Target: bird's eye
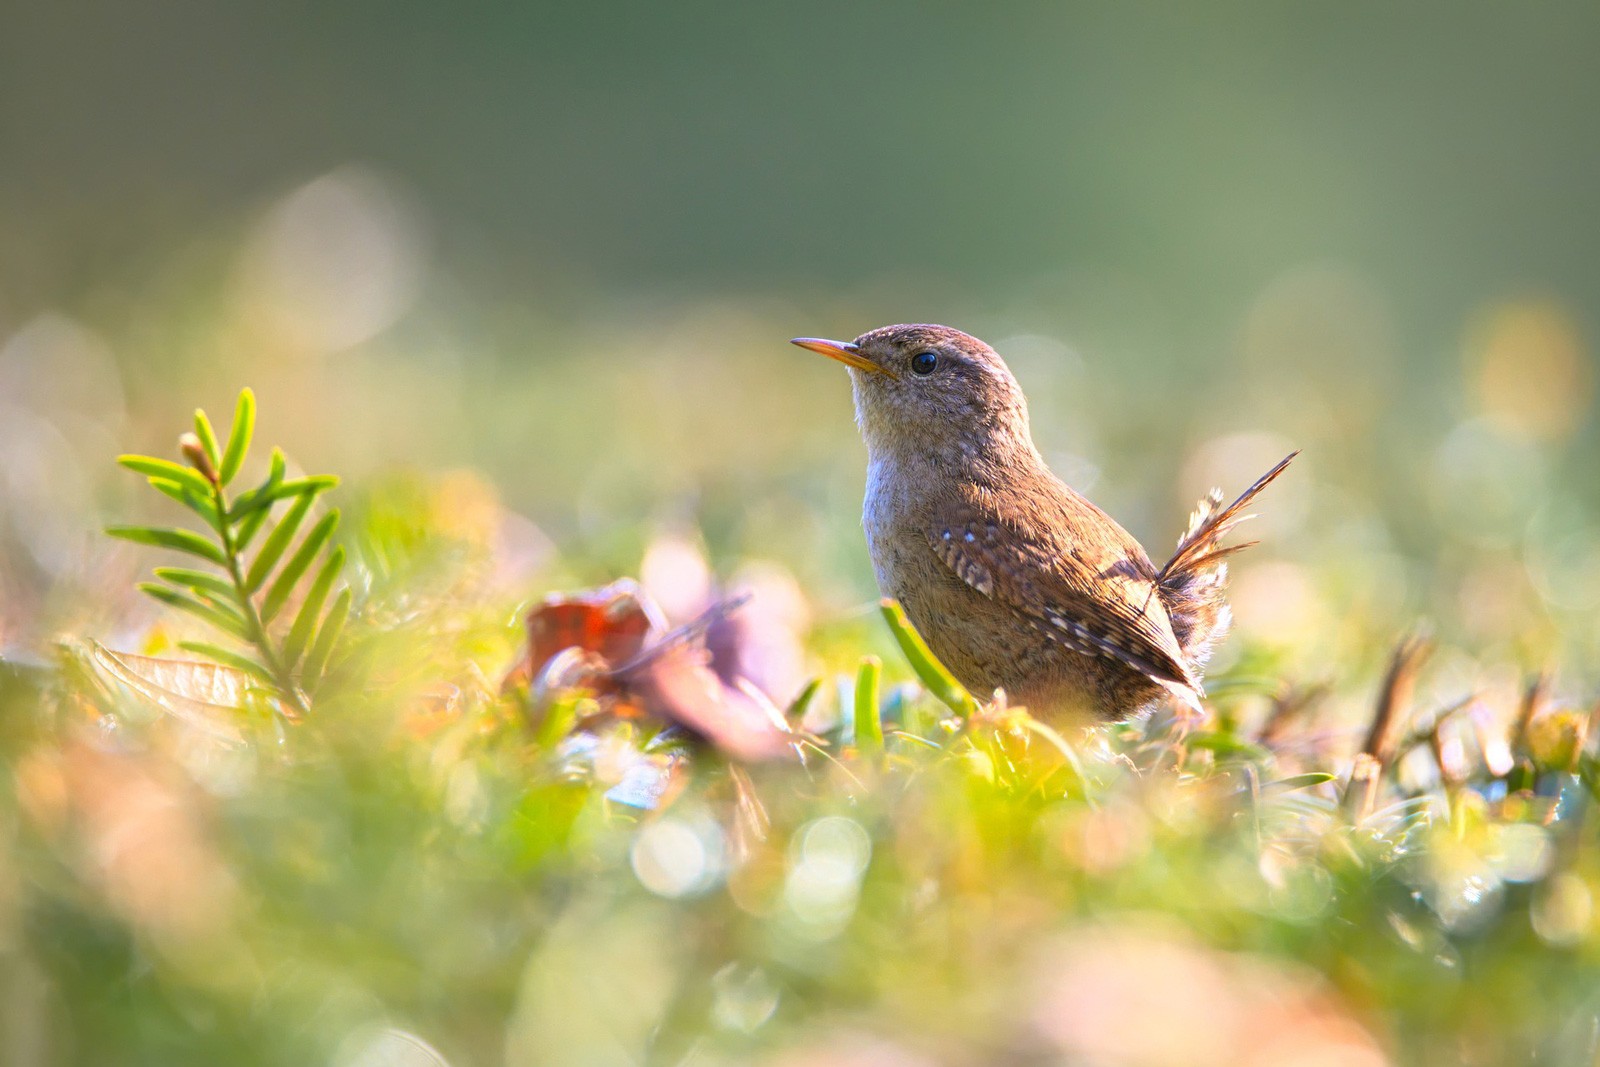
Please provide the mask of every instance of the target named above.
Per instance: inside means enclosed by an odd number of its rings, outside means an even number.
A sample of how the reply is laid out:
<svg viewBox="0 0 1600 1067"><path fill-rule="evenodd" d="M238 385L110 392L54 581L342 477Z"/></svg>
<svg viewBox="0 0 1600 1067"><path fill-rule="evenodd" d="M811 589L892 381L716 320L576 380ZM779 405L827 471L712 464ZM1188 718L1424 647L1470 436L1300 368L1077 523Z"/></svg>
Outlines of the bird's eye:
<svg viewBox="0 0 1600 1067"><path fill-rule="evenodd" d="M932 373L937 366L938 358L934 352L924 351L914 356L911 361L911 368L915 374L925 376Z"/></svg>

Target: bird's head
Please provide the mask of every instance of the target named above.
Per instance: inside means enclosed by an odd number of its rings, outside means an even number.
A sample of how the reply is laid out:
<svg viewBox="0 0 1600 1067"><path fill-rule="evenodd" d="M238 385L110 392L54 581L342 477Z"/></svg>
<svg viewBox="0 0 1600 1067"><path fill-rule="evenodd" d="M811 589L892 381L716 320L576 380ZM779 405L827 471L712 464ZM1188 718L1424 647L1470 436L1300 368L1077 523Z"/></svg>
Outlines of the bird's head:
<svg viewBox="0 0 1600 1067"><path fill-rule="evenodd" d="M1031 450L1026 402L1016 381L998 354L983 341L947 326L903 323L872 330L849 342L797 337L791 343L844 363L850 369L858 423L870 449L919 454L936 458L954 453L975 456L1002 447L1025 445Z"/></svg>

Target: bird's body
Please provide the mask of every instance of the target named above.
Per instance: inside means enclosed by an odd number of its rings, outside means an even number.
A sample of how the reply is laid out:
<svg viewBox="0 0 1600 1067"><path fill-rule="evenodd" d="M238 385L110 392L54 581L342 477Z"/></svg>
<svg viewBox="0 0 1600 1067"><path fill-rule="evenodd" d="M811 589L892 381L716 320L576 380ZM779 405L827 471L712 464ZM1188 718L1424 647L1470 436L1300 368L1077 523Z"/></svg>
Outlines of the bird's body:
<svg viewBox="0 0 1600 1067"><path fill-rule="evenodd" d="M1238 509L1284 467L1287 459L1227 509L1213 493L1197 512L1171 563L1159 570L1123 527L1053 475L1032 443L1024 397L1002 360L983 342L945 326L911 325L878 329L847 343L798 338L797 343L850 364L859 424L870 452L863 522L877 579L883 593L899 601L934 653L965 686L983 695L1002 688L1012 702L1045 712L1103 718L1125 718L1167 693L1198 712L1201 670L1211 646L1228 624L1220 537L1238 520Z"/></svg>

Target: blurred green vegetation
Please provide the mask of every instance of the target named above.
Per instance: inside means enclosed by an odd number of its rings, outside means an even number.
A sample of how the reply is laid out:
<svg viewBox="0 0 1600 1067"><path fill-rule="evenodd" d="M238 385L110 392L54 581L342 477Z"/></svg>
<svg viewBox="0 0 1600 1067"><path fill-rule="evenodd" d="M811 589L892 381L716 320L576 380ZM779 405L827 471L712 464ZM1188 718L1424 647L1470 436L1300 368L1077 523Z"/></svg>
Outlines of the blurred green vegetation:
<svg viewBox="0 0 1600 1067"><path fill-rule="evenodd" d="M462 487L407 485L358 501L344 530L362 593L311 713L293 723L247 708L176 708L169 688L97 684L81 641L68 648L63 671L9 668L0 677L0 824L10 862L0 880L0 1048L9 1063L633 1064L894 1064L1587 1063L1594 1058L1597 848L1591 806L1600 790L1590 711L1540 683L1520 707L1415 698L1424 645L1409 646L1387 688L1391 727L1365 742L1331 727L1315 696L1244 664L1211 680L1215 723L1188 733L1160 714L1138 725L1058 732L1002 705L974 708L909 638L864 619L810 634L822 680L795 721L803 757L738 767L647 720L573 716L556 693L522 698L498 681L524 636L496 580L495 508L465 507ZM759 580L734 649L773 692L804 627ZM691 547L663 540L645 565L666 604L695 561ZM196 624L174 611L144 638L154 652Z"/></svg>
<svg viewBox="0 0 1600 1067"><path fill-rule="evenodd" d="M1587 710L1600 690L1600 436L1594 413L1600 282L1599 12L1590 4L1287 7L1252 1L1181 11L1138 5L556 7L37 5L0 14L0 916L0 1063L422 1063L414 1034L453 1063L1118 1064L1239 1062L1468 1063L1593 1063L1596 843L1585 819ZM952 734L878 618L858 521L863 459L841 373L783 342L916 319L949 322L994 342L1030 394L1036 438L1055 466L1161 555L1205 488L1239 489L1293 446L1306 453L1265 499L1233 578L1237 626L1212 671L1220 724L1198 745L1153 722L1054 739L998 712ZM203 632L137 594L138 577L173 558L102 536L105 522L172 524L183 512L114 466L125 451L170 457L195 405L223 413L244 384L261 398L259 439L284 445L292 474L335 470L353 612L331 687L301 724L245 714L227 739L91 681L92 647L163 656ZM540 597L633 574L676 624L728 589L753 589L745 668L780 705L814 677L810 765L733 771L695 755L679 796L654 813L608 797L655 735L647 720L586 732L528 726L498 691ZM1435 639L1395 730L1422 728L1368 802L1348 782L1391 649L1419 624ZM865 654L882 659L883 760L855 758L853 686Z"/></svg>

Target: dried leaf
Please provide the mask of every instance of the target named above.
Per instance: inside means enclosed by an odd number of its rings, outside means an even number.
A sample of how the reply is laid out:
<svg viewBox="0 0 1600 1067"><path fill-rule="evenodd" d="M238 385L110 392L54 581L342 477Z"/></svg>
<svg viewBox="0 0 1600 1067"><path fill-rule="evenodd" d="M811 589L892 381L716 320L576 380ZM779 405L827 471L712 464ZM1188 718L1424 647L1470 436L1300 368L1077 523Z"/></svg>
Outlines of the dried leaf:
<svg viewBox="0 0 1600 1067"><path fill-rule="evenodd" d="M551 595L527 616L528 639L527 650L502 680L502 693L523 685L534 691L536 703L542 702L559 683L566 667L552 677L547 669L562 652L572 649L588 654L600 674L636 656L649 640L666 629L659 611L633 581L624 579L597 590L582 593ZM584 686L594 688L592 678L585 678ZM602 679L599 688L608 690L612 687Z"/></svg>
<svg viewBox="0 0 1600 1067"><path fill-rule="evenodd" d="M739 678L753 683L775 703L783 706L792 702L808 681L807 656L803 636L810 623L809 607L803 590L792 575L773 564L753 564L742 569L731 586L744 600L737 611L725 610L709 624L705 640L712 654L712 665L724 682L730 684Z"/></svg>
<svg viewBox="0 0 1600 1067"><path fill-rule="evenodd" d="M564 649L544 663L530 685L530 693L536 706L542 706L562 692L583 688L592 689L610 689L609 667L597 654L575 646Z"/></svg>
<svg viewBox="0 0 1600 1067"><path fill-rule="evenodd" d="M620 665L638 655L651 638L661 635L666 628L659 611L638 586L631 580L624 579L588 593L550 597L529 616L530 660L535 672L562 650L574 647L598 654L610 665Z"/></svg>
<svg viewBox="0 0 1600 1067"><path fill-rule="evenodd" d="M625 579L589 593L551 597L529 615L529 654L505 681L507 686L527 682L535 709L547 708L565 692L582 688L602 698L603 714L613 717L647 716L678 726L736 759L757 761L781 757L791 752L789 735L781 713L757 691L724 684L709 664L709 655L701 643L707 630L743 600L720 603L690 624L666 633L659 609L636 583Z"/></svg>
<svg viewBox="0 0 1600 1067"><path fill-rule="evenodd" d="M245 707L253 694L261 692L261 687L243 671L211 662L155 658L114 651L96 643L90 647L90 662L99 672L170 714L220 739L241 744L243 737L236 721L238 711Z"/></svg>
<svg viewBox="0 0 1600 1067"><path fill-rule="evenodd" d="M1432 639L1422 634L1409 634L1398 643L1392 655L1366 738L1360 751L1374 757L1381 768L1386 768L1393 762L1397 740L1397 725L1407 706L1422 664L1433 651Z"/></svg>
<svg viewBox="0 0 1600 1067"><path fill-rule="evenodd" d="M739 862L746 862L757 853L762 843L769 838L771 830L771 819L757 792L755 785L748 773L740 767L730 767L729 779L734 789L734 818L732 828L732 849Z"/></svg>
<svg viewBox="0 0 1600 1067"><path fill-rule="evenodd" d="M791 737L781 724L781 713L765 708L749 693L723 685L709 665L709 656L703 648L677 643L618 674L625 688L652 716L679 726L731 757L745 761L763 761L792 756Z"/></svg>

